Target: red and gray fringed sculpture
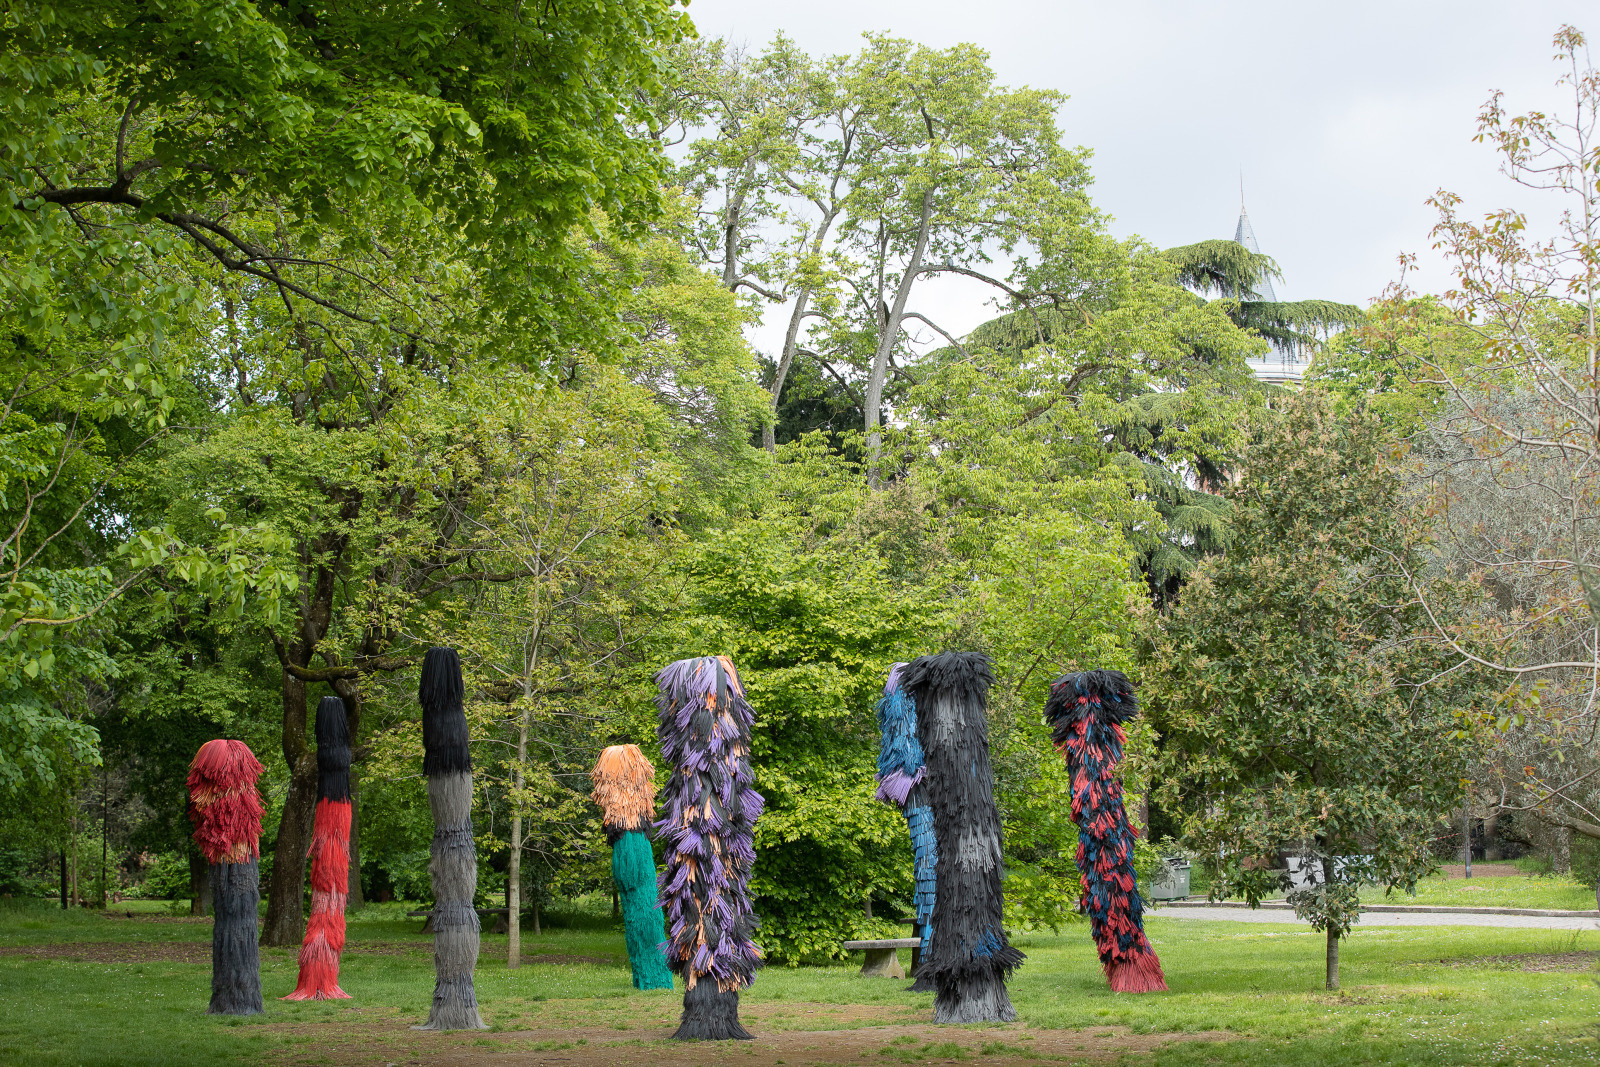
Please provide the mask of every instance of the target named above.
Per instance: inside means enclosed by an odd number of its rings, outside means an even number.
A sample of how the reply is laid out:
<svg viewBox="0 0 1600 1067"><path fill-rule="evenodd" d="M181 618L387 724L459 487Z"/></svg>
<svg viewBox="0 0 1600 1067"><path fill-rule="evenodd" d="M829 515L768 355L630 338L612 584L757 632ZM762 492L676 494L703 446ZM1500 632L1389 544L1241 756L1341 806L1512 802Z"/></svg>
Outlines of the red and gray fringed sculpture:
<svg viewBox="0 0 1600 1067"><path fill-rule="evenodd" d="M666 816L655 825L666 847L666 866L660 881L667 926L667 957L670 968L685 978L684 1008L675 1040L751 1039L738 1020L738 990L752 983L763 954L752 938L758 924L749 902L748 879L754 861L753 828L763 808L763 798L755 791L750 763L752 712L731 661L725 656L682 659L657 672L658 735L663 754L675 767L661 795Z"/></svg>
<svg viewBox="0 0 1600 1067"><path fill-rule="evenodd" d="M896 804L904 812L913 848L915 924L922 958L928 958L936 893L937 850L932 812L927 797L925 756L919 740L915 705L898 682L905 663L893 664L876 710L881 734L876 796L878 800ZM919 966L909 991L926 992L936 989L932 981Z"/></svg>
<svg viewBox="0 0 1600 1067"><path fill-rule="evenodd" d="M1026 957L1009 945L1003 927L1002 842L987 740L986 699L993 680L988 658L980 653L947 652L915 659L899 673L899 686L915 703L920 743L926 757L926 786L932 810L938 858L937 893L930 949L918 970L935 984L935 1023L1011 1022L1017 1018L1006 991L1006 977Z"/></svg>
<svg viewBox="0 0 1600 1067"><path fill-rule="evenodd" d="M238 1015L263 1013L257 932L259 893L259 844L263 807L255 783L264 768L242 741L218 739L202 745L191 764L187 780L190 796L190 816L195 825L194 840L210 865L214 917L212 995L207 1013Z"/></svg>
<svg viewBox="0 0 1600 1067"><path fill-rule="evenodd" d="M319 786L310 854L312 899L310 916L299 959L299 977L296 989L284 1000L345 999L350 997L338 984L340 958L345 941L345 913L348 893L349 849L352 809L349 781L351 747L345 706L338 697L323 697L316 711L315 724Z"/></svg>
<svg viewBox="0 0 1600 1067"><path fill-rule="evenodd" d="M423 711L424 768L435 827L431 850L430 872L434 898L432 919L435 942L436 985L429 1019L420 1030L488 1029L478 1014L473 976L480 948L480 923L473 904L476 888L476 859L471 818L472 788L469 734L463 706L464 688L458 656L453 649L434 647L426 652L419 685L419 698Z"/></svg>
<svg viewBox="0 0 1600 1067"><path fill-rule="evenodd" d="M1080 829L1076 862L1083 882L1082 906L1090 918L1092 932L1110 988L1117 992L1166 991L1163 970L1142 928L1142 901L1133 864L1134 836L1124 808L1122 783L1117 771L1127 741L1121 724L1138 713L1132 682L1120 671L1097 670L1063 676L1052 683L1045 711L1055 745L1064 756L1071 778L1073 818Z"/></svg>

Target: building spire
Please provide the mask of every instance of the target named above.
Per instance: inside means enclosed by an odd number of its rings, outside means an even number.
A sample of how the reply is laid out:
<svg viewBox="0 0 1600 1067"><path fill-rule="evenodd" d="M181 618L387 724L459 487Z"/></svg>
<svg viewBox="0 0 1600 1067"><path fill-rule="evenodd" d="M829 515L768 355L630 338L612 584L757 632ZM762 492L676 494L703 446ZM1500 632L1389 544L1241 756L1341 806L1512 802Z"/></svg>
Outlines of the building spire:
<svg viewBox="0 0 1600 1067"><path fill-rule="evenodd" d="M1240 180L1241 210L1234 237L1234 241L1252 253L1261 254L1244 204L1244 193L1243 178L1241 169ZM1255 292L1251 295L1254 299L1275 303L1277 299L1270 278L1261 278Z"/></svg>

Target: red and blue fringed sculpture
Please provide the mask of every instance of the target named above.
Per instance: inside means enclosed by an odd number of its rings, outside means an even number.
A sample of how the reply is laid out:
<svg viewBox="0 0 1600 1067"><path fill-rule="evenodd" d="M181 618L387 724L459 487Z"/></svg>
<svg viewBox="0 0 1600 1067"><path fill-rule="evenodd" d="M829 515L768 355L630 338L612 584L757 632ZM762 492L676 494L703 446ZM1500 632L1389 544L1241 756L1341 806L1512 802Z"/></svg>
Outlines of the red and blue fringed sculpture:
<svg viewBox="0 0 1600 1067"><path fill-rule="evenodd" d="M1097 670L1063 676L1052 683L1045 711L1055 745L1064 756L1071 778L1073 818L1080 828L1077 861L1083 884L1082 908L1090 918L1092 932L1110 988L1117 992L1166 991L1163 970L1142 928L1142 904L1133 863L1135 837L1124 809L1122 783L1117 771L1127 739L1121 724L1137 715L1138 707L1131 681L1120 671Z"/></svg>
<svg viewBox="0 0 1600 1067"><path fill-rule="evenodd" d="M296 989L282 999L288 1000L347 999L351 996L339 987L339 966L346 933L345 911L348 896L349 848L352 812L349 775L351 748L345 704L338 697L322 697L315 716L319 785L311 849L311 911L299 959L299 975Z"/></svg>
<svg viewBox="0 0 1600 1067"><path fill-rule="evenodd" d="M988 658L980 653L946 652L913 660L899 673L899 685L915 704L919 739L926 758L926 783L933 816L938 858L937 897L930 950L918 970L935 984L935 1023L1011 1022L1017 1018L1006 991L1006 978L1026 957L1008 943L1003 927L1002 846L987 739L986 699L993 680Z"/></svg>
<svg viewBox="0 0 1600 1067"><path fill-rule="evenodd" d="M480 922L474 906L477 868L471 813L473 795L469 732L464 710L464 684L456 651L436 646L426 652L419 682L424 754L423 768L435 827L429 868L434 896L433 915L436 984L429 1020L415 1030L489 1029L479 1016L473 975L480 948Z"/></svg>
<svg viewBox="0 0 1600 1067"><path fill-rule="evenodd" d="M665 815L655 826L667 852L660 883L667 927L666 955L670 967L685 979L684 1008L675 1040L752 1039L738 1019L738 990L752 983L763 954L752 939L758 924L749 900L748 879L754 861L753 831L764 801L754 788L750 759L753 714L731 661L725 655L678 660L657 673L658 734L663 754L675 768L661 794Z"/></svg>
<svg viewBox="0 0 1600 1067"><path fill-rule="evenodd" d="M189 814L195 825L194 840L210 865L214 917L212 994L207 1013L240 1015L263 1014L257 935L259 895L259 845L263 808L256 782L263 768L244 742L220 739L206 742L193 758L187 779L190 796Z"/></svg>
<svg viewBox="0 0 1600 1067"><path fill-rule="evenodd" d="M620 901L634 988L671 990L674 984L661 947L665 940L661 907L658 898L658 878L649 835L655 809L654 767L636 744L605 747L591 772L593 801L602 808L604 830L612 849L612 874Z"/></svg>
<svg viewBox="0 0 1600 1067"><path fill-rule="evenodd" d="M936 890L937 847L932 809L927 798L925 756L917 734L917 716L914 702L898 683L904 662L892 665L883 695L876 707L881 738L877 769L876 799L900 806L907 821L913 851L914 867L914 915L922 959L927 959L930 946ZM923 992L934 991L934 982L919 969L910 991Z"/></svg>

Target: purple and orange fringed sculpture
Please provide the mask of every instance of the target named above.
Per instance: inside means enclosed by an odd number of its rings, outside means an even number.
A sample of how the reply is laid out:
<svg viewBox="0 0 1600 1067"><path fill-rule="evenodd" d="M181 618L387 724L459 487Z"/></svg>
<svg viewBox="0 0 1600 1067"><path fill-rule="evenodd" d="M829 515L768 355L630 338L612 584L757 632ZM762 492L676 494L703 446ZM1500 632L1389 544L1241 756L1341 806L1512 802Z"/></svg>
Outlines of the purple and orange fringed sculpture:
<svg viewBox="0 0 1600 1067"><path fill-rule="evenodd" d="M342 700L331 696L320 699L315 718L319 783L311 849L311 911L299 959L299 976L296 989L282 1000L347 999L351 996L339 987L339 966L346 933L345 914L348 895L349 853L352 807L349 780L351 749L346 710Z"/></svg>
<svg viewBox="0 0 1600 1067"><path fill-rule="evenodd" d="M1091 929L1109 985L1116 992L1166 991L1163 971L1142 927L1143 905L1133 864L1134 835L1124 808L1122 783L1117 771L1127 739L1121 724L1137 715L1138 707L1132 683L1121 671L1097 670L1063 676L1052 683L1045 711L1055 745L1064 756L1071 779L1073 818L1080 828L1076 862L1083 882L1082 906L1091 920Z"/></svg>
<svg viewBox="0 0 1600 1067"><path fill-rule="evenodd" d="M876 799L897 805L905 814L913 850L914 888L913 903L917 935L921 940L920 955L927 957L930 947L936 892L937 848L932 810L927 796L925 755L918 737L918 721L914 702L899 685L899 676L906 663L892 665L882 696L876 707L881 736L878 764ZM927 992L936 989L932 981L919 970L910 991Z"/></svg>
<svg viewBox="0 0 1600 1067"><path fill-rule="evenodd" d="M750 904L747 881L754 861L753 830L764 804L754 787L750 762L752 713L732 662L725 656L691 658L674 662L656 674L659 741L674 770L661 793L666 816L655 824L665 847L665 868L660 882L667 926L666 955L670 968L685 978L684 1008L675 1040L752 1039L738 1019L738 991L752 982L763 955L752 939L758 923Z"/></svg>
<svg viewBox="0 0 1600 1067"><path fill-rule="evenodd" d="M1026 957L1008 942L1003 926L1002 840L987 739L987 694L993 680L989 659L981 653L946 652L913 660L899 672L899 686L915 705L919 741L926 758L926 783L937 845L937 896L930 949L917 973L930 978L935 986L935 1023L1011 1022L1017 1018L1006 989L1007 976Z"/></svg>
<svg viewBox="0 0 1600 1067"><path fill-rule="evenodd" d="M210 865L214 917L212 994L208 1010L212 1014L248 1015L263 1013L257 934L259 895L259 845L263 808L256 781L264 769L244 742L217 738L202 745L190 765L187 783L190 794L189 814L195 825L194 840Z"/></svg>

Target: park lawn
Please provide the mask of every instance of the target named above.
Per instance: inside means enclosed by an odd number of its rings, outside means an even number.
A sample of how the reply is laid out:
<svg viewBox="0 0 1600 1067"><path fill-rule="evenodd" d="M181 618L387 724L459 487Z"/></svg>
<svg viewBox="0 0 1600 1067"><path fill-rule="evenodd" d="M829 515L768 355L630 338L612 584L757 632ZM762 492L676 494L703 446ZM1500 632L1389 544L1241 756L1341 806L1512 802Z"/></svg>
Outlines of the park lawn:
<svg viewBox="0 0 1600 1067"><path fill-rule="evenodd" d="M1600 992L1593 969L1600 933L1478 928L1358 928L1344 946L1344 990L1334 995L1322 991L1322 937L1306 928L1154 918L1148 928L1168 974L1170 993L1137 997L1109 994L1082 924L1055 935L1024 933L1015 942L1030 956L1010 985L1022 1025L984 1030L927 1027L932 997L907 993L903 982L860 978L853 965L767 969L741 998L746 1025L761 1039L787 1036L802 1054L760 1055L762 1041L706 1047L694 1062L786 1063L845 1062L828 1052L853 1035L854 1062L895 1063L960 1058L993 1063L1075 1063L1075 1047L1098 1063L1124 1049L1127 1063L1166 1065L1522 1064L1595 1059ZM451 1050L451 1062L529 1062L522 1054L558 1049L575 1064L672 1062L686 1049L658 1040L676 1021L680 995L632 991L620 931L558 929L525 941L530 963L514 973L503 966L506 938L486 935L476 986L490 1034L421 1034L407 1028L426 1017L432 988L430 941L392 907L372 907L352 921L341 983L356 1000L290 1004L276 999L295 985L295 958L289 950L263 950L267 1015L242 1019L207 1016L209 925L13 907L0 909L0 1062L38 1064L375 1063L427 1061L430 1052ZM78 954L82 959L19 957L18 951Z"/></svg>
<svg viewBox="0 0 1600 1067"><path fill-rule="evenodd" d="M1433 877L1420 880L1415 898L1398 889L1386 896L1381 887L1364 887L1361 895L1364 903L1435 905L1474 907L1506 907L1596 911L1596 891L1584 886L1568 875L1475 877L1470 879Z"/></svg>

